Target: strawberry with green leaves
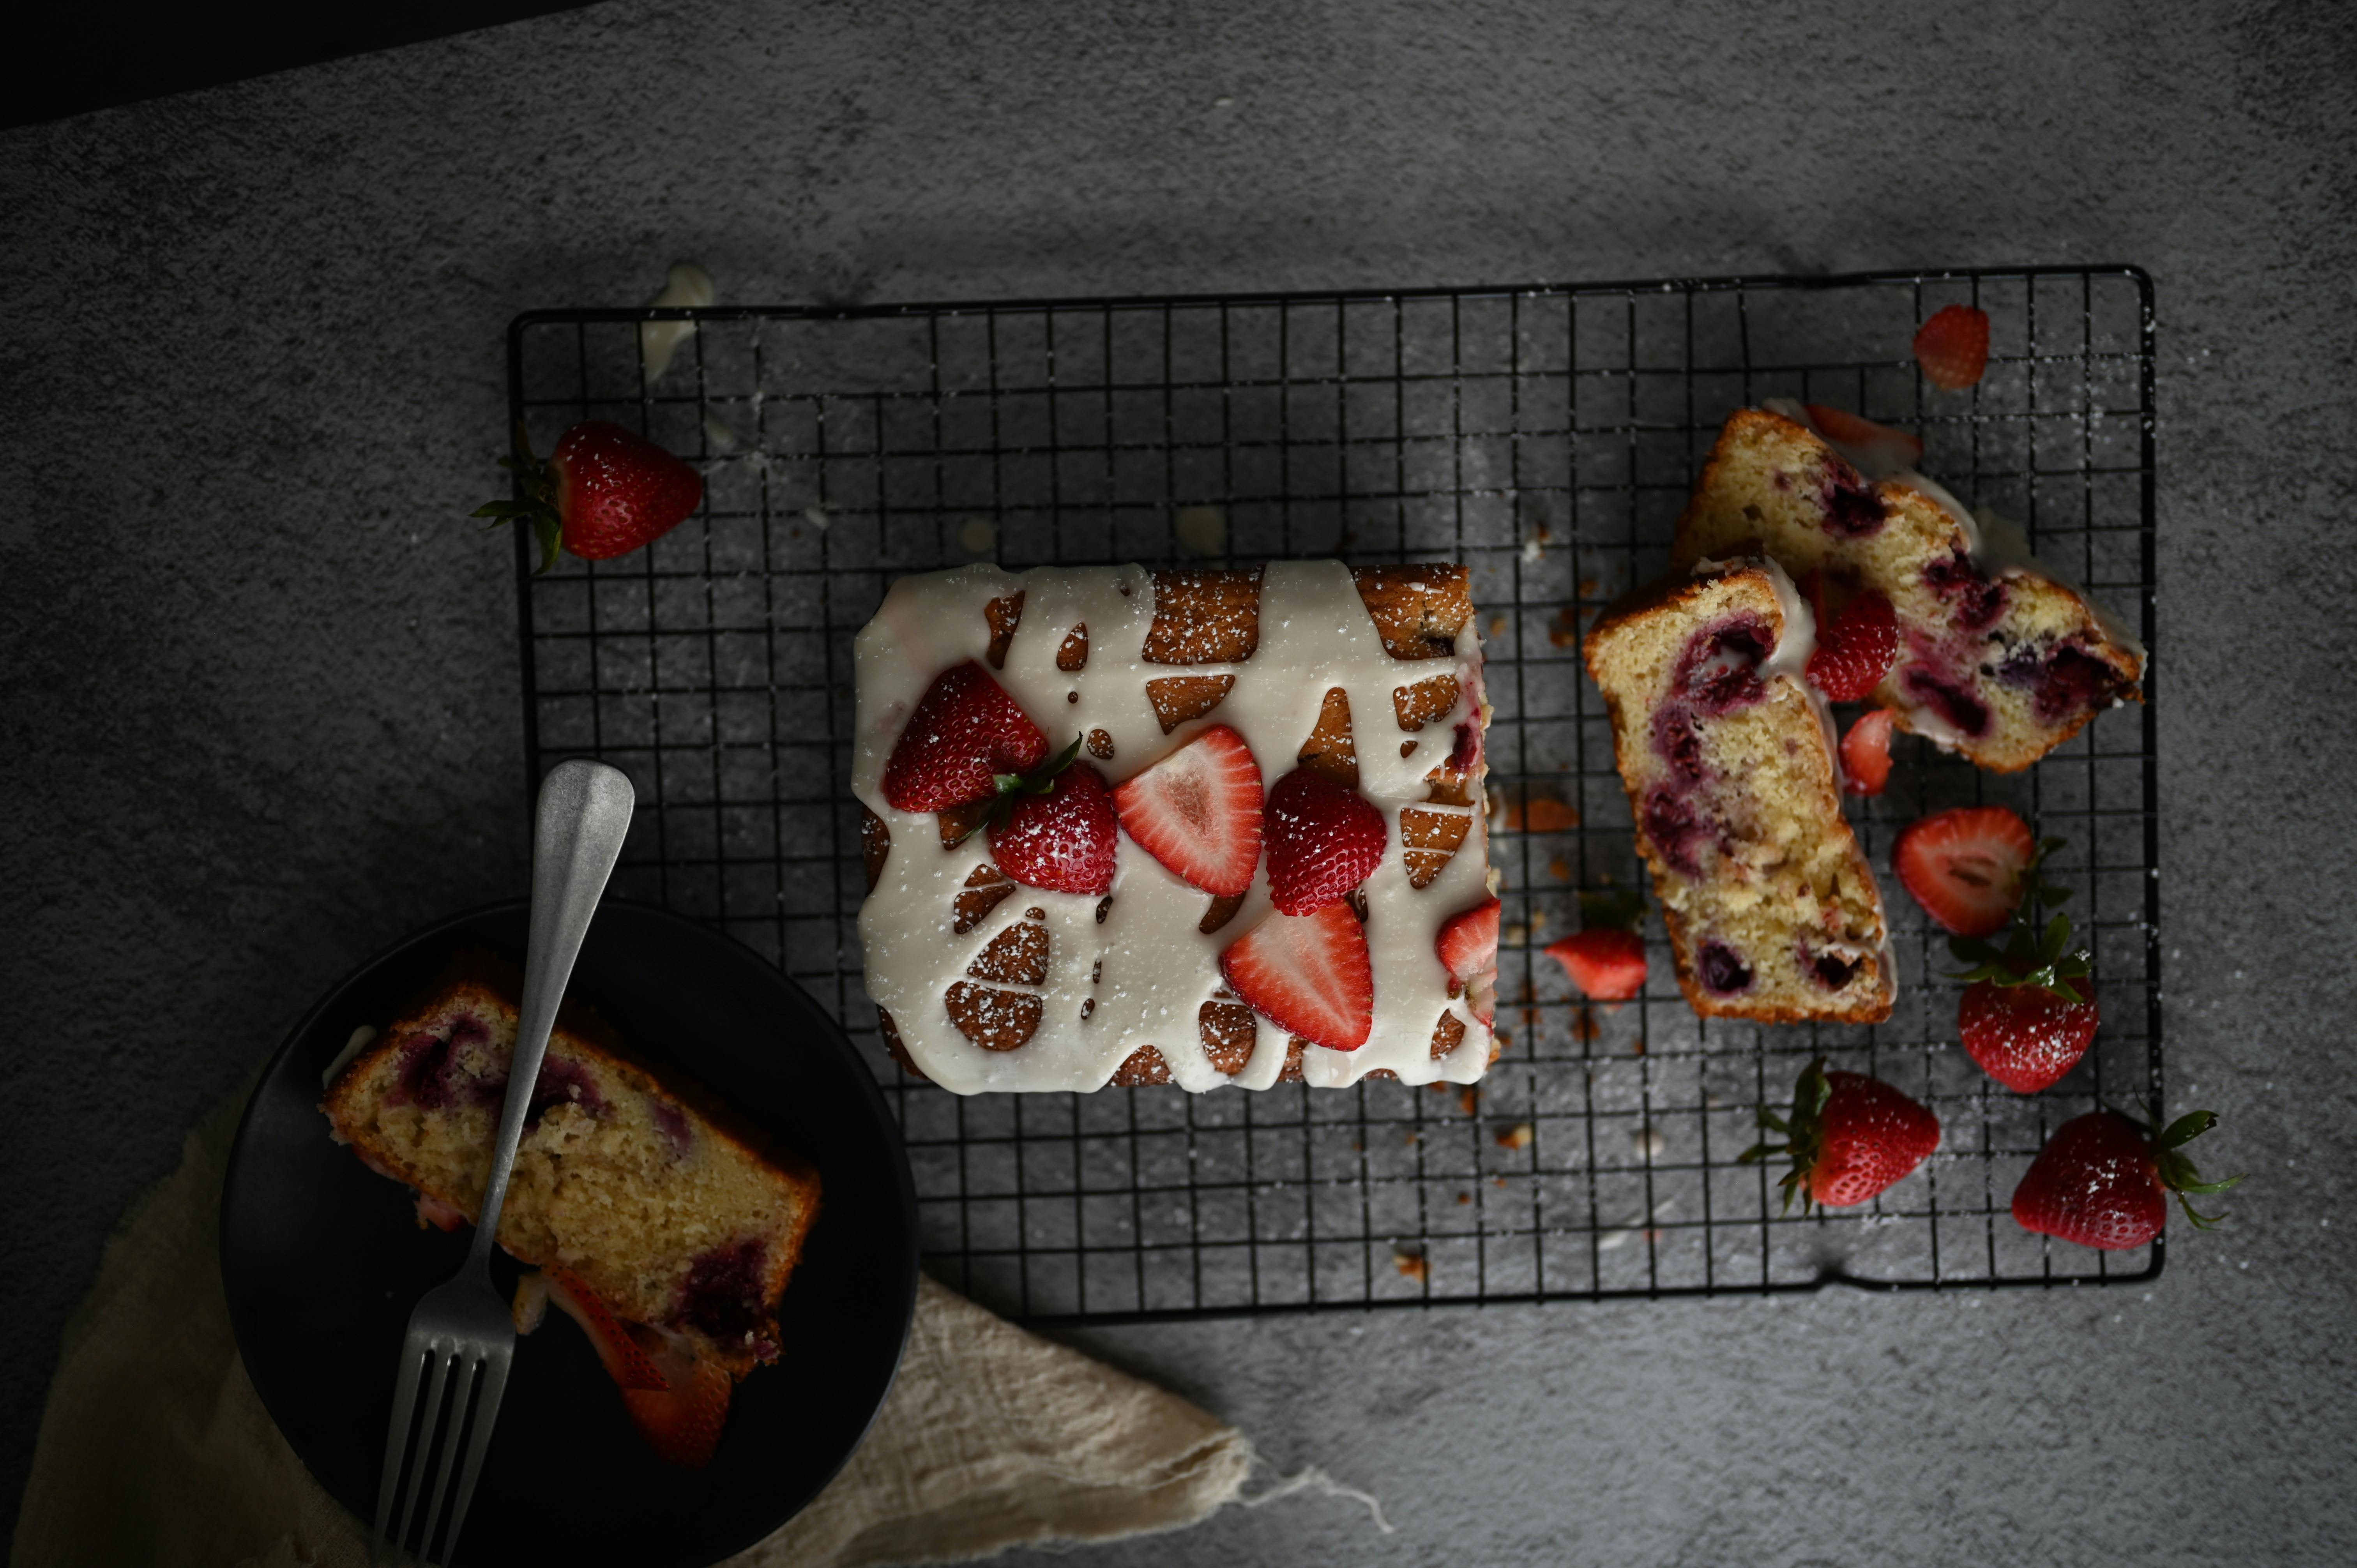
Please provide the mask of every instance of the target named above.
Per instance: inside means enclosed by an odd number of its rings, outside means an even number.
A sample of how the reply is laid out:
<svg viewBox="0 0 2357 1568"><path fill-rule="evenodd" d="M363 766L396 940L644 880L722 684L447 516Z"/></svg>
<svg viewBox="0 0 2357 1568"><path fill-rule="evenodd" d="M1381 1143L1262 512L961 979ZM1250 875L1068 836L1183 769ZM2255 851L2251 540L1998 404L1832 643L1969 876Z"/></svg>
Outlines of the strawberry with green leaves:
<svg viewBox="0 0 2357 1568"><path fill-rule="evenodd" d="M2123 1250L2146 1244L2160 1232L2166 1220L2169 1194L2175 1193L2188 1218L2199 1229L2211 1228L2219 1219L2193 1209L2189 1196L2216 1193L2236 1185L2243 1177L2203 1183L2183 1147L2216 1124L2215 1113L2197 1110L2161 1128L2110 1110L2100 1110L2063 1123L2041 1150L2012 1196L2011 1209L2018 1222L2031 1231L2101 1250Z"/></svg>
<svg viewBox="0 0 2357 1568"><path fill-rule="evenodd" d="M1784 1135L1784 1144L1758 1144L1738 1156L1742 1164L1757 1163L1777 1154L1789 1155L1792 1167L1781 1182L1786 1210L1797 1196L1805 1212L1812 1204L1831 1208L1863 1204L1912 1172L1938 1145L1942 1130L1932 1112L1890 1085L1862 1074L1827 1070L1821 1056L1800 1073L1789 1118L1762 1109L1758 1115L1762 1128Z"/></svg>
<svg viewBox="0 0 2357 1568"><path fill-rule="evenodd" d="M2071 919L2055 908L2072 892L2041 877L2039 864L2066 841L2050 837L2040 842L2021 872L2021 904L2003 948L1983 938L1953 937L1949 950L1957 960L1974 967L1953 977L1969 982L1959 1004L1959 1035L1966 1052L1986 1072L2018 1094L2039 1093L2066 1075L2084 1056L2100 1023L2086 948L2072 945Z"/></svg>
<svg viewBox="0 0 2357 1568"><path fill-rule="evenodd" d="M539 544L541 573L555 564L561 550L588 560L608 559L639 549L680 524L703 500L703 480L693 467L667 450L619 425L599 420L577 424L564 433L544 466L534 456L522 424L515 432L513 454L499 462L522 480L524 497L490 501L471 515L533 528Z"/></svg>

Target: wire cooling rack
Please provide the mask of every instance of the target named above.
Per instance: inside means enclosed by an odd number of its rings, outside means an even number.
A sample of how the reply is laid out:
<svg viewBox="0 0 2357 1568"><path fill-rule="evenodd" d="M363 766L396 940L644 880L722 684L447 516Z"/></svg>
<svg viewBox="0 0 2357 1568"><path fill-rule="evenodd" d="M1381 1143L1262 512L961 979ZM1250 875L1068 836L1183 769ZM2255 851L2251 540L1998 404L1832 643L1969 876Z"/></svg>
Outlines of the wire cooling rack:
<svg viewBox="0 0 2357 1568"><path fill-rule="evenodd" d="M2100 267L1334 294L806 308L532 312L510 329L511 400L541 451L576 419L613 419L693 459L708 480L702 511L645 552L533 576L519 530L519 593L531 777L561 755L597 755L632 775L641 804L615 886L712 924L770 956L836 1013L884 1081L908 1136L930 1268L1001 1310L1035 1322L1107 1321L1257 1311L1775 1291L2117 1283L2158 1274L2164 1244L2112 1255L2045 1241L2010 1219L2010 1191L2052 1128L2095 1105L2160 1100L2155 730L2150 706L2112 710L2025 775L1988 775L1901 736L1889 792L1852 813L1878 869L1900 825L1945 806L2003 802L2069 844L2050 864L2093 949L2104 1024L2094 1050L2062 1084L2027 1100L1992 1085L1955 1044L1955 967L1911 900L1885 875L1901 987L1894 1016L1872 1028L1699 1021L1678 997L1656 919L1647 994L1618 1009L1585 1005L1541 947L1577 927L1578 889L1642 883L1600 699L1578 665L1577 636L1607 600L1664 569L1674 518L1726 413L1775 395L1840 405L1921 433L1924 472L2024 523L2042 555L2153 637L2153 355L2151 283L2135 268ZM900 1074L883 1049L861 981L859 811L849 792L853 639L896 576L986 557L1010 565L1329 556L1358 563L1464 560L1488 652L1494 863L1503 875L1500 1060L1477 1090L1398 1085L960 1098ZM1784 1216L1771 1169L1736 1160L1814 1055L1888 1079L1935 1111L1945 1136L1927 1165L1859 1210ZM1916 325L1945 303L1976 304L1993 321L1989 372L1964 394L1929 389L1910 359ZM678 337L668 369L649 376L647 323Z"/></svg>

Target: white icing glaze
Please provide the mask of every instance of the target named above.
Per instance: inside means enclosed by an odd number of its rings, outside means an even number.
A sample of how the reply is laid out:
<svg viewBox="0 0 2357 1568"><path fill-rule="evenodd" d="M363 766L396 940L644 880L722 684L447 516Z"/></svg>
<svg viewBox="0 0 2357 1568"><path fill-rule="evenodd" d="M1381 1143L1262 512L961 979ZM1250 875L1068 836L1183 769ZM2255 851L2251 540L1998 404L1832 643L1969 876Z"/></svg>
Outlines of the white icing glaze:
<svg viewBox="0 0 2357 1568"><path fill-rule="evenodd" d="M1700 579L1754 567L1764 572L1776 596L1783 627L1776 647L1760 666L1763 682L1787 676L1809 704L1826 740L1829 762L1838 754L1838 733L1824 698L1806 678L1806 665L1815 650L1816 624L1812 607L1780 564L1763 555L1697 560L1690 575Z"/></svg>
<svg viewBox="0 0 2357 1568"><path fill-rule="evenodd" d="M903 1047L931 1079L955 1092L1094 1090L1140 1046L1155 1046L1184 1089L1269 1088L1284 1067L1286 1036L1264 1018L1246 1069L1231 1079L1211 1065L1199 1038L1197 1012L1222 985L1217 957L1270 912L1264 865L1236 915L1216 934L1197 929L1211 897L1185 884L1123 834L1105 920L1096 919L1097 898L1019 887L967 933L953 931L953 899L974 868L990 859L982 835L944 850L933 816L893 810L880 789L884 768L913 707L942 670L986 655L988 601L1020 591L1026 601L997 680L1058 748L1100 727L1114 740L1111 762L1083 756L1117 785L1215 724L1235 728L1253 752L1266 788L1291 770L1330 687L1348 692L1362 795L1383 814L1389 833L1384 859L1365 885L1375 1019L1368 1043L1351 1053L1308 1047L1303 1075L1312 1086L1345 1086L1380 1067L1409 1083L1476 1080L1489 1062L1491 1031L1450 998L1434 944L1443 921L1488 897L1485 820L1478 811L1426 804L1425 775L1444 757L1479 686L1481 654L1473 619L1458 633L1454 660L1398 661L1387 653L1345 566L1322 561L1271 563L1260 591L1258 649L1243 665L1149 665L1143 652L1155 611L1153 576L1146 568L1039 568L1018 575L987 564L899 579L856 642L857 711L853 792L888 825L892 847L858 919L868 993L892 1017ZM978 1047L954 1026L942 998L977 954L1031 908L1044 910L1049 937L1049 980L1034 989L1043 1001L1043 1021L1028 1043L1004 1053ZM1408 806L1470 817L1464 844L1427 886L1413 887L1401 853L1400 811ZM1163 736L1145 687L1157 677L1235 674L1233 690L1208 714ZM1446 672L1458 678L1457 706L1414 735L1398 728L1393 691ZM1459 1047L1437 1061L1428 1055L1435 1025L1445 1008L1467 1026ZM1067 634L1086 624L1086 668L1066 673L1054 661Z"/></svg>

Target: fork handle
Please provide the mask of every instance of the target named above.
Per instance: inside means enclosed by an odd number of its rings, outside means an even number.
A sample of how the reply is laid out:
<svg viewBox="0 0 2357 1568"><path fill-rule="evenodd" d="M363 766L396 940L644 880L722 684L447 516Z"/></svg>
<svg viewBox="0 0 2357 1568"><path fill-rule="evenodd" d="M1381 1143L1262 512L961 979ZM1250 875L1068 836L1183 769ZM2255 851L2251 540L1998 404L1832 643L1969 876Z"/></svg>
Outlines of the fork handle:
<svg viewBox="0 0 2357 1568"><path fill-rule="evenodd" d="M636 796L628 777L611 767L583 759L563 761L546 776L538 795L528 945L520 1011L505 1098L474 1237L462 1272L486 1262L493 1247L516 1153L538 1076L566 983L631 822Z"/></svg>

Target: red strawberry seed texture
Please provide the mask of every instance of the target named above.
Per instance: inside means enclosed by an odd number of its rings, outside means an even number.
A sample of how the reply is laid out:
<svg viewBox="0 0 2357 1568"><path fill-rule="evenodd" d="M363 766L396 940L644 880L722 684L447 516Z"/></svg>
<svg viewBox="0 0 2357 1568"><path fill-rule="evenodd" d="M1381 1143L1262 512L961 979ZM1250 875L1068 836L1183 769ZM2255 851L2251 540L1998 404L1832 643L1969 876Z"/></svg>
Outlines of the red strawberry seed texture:
<svg viewBox="0 0 2357 1568"><path fill-rule="evenodd" d="M1925 380L1943 390L1957 391L1968 388L1982 379L1988 359L1991 323L1986 312L1974 307L1951 305L1942 308L1923 323L1914 340L1914 351Z"/></svg>
<svg viewBox="0 0 2357 1568"><path fill-rule="evenodd" d="M2035 1094L2063 1078L2083 1058L2096 1034L2100 1018L2091 980L2082 976L2071 983L2084 1000L2070 1001L2038 984L2002 985L1986 979L1967 985L1959 1006L1959 1034L1965 1050L1985 1071L2016 1093Z"/></svg>
<svg viewBox="0 0 2357 1568"><path fill-rule="evenodd" d="M1760 1124L1786 1137L1785 1144L1754 1145L1739 1157L1748 1164L1779 1153L1789 1155L1792 1168L1781 1183L1788 1203L1797 1195L1804 1206L1847 1207L1866 1202L1910 1174L1935 1150L1940 1139L1940 1124L1931 1112L1897 1089L1876 1079L1845 1071L1826 1071L1822 1056L1804 1069L1796 1083L1789 1119L1762 1109Z"/></svg>
<svg viewBox="0 0 2357 1568"><path fill-rule="evenodd" d="M1806 665L1806 677L1829 701L1846 702L1862 700L1879 683L1898 657L1899 640L1895 611L1889 598L1876 591L1862 592L1818 630L1816 645Z"/></svg>
<svg viewBox="0 0 2357 1568"><path fill-rule="evenodd" d="M1048 792L1018 795L1005 820L991 824L987 841L998 869L1020 884L1050 891L1095 896L1111 891L1116 859L1117 821L1112 793L1099 770L1082 763L1056 775Z"/></svg>
<svg viewBox="0 0 2357 1568"><path fill-rule="evenodd" d="M1049 751L1044 735L981 664L968 660L936 677L917 703L888 761L883 782L885 800L898 811L936 812L994 797L996 774L1025 774L1040 764Z"/></svg>
<svg viewBox="0 0 2357 1568"><path fill-rule="evenodd" d="M1190 885L1220 897L1241 896L1251 885L1262 851L1264 804L1261 775L1247 745L1233 728L1220 725L1204 730L1181 747L1125 782L1114 791L1114 807L1124 831L1160 864Z"/></svg>
<svg viewBox="0 0 2357 1568"><path fill-rule="evenodd" d="M1220 967L1229 984L1246 1004L1289 1034L1327 1048L1348 1051L1363 1045L1371 1033L1373 988L1369 950L1360 923L1346 904L1335 900L1303 917L1273 912L1221 955Z"/></svg>
<svg viewBox="0 0 2357 1568"><path fill-rule="evenodd" d="M1918 820L1901 832L1892 849L1892 865L1903 886L1936 923L1954 934L1978 938L1998 931L2010 919L2022 897L2024 873L2037 851L2029 829L2018 814L2003 807L1957 808Z"/></svg>
<svg viewBox="0 0 2357 1568"><path fill-rule="evenodd" d="M1450 996L1467 996L1476 1017L1486 1024L1493 1020L1501 902L1492 896L1482 903L1449 917L1436 937L1437 956L1451 979Z"/></svg>
<svg viewBox="0 0 2357 1568"><path fill-rule="evenodd" d="M1302 916L1342 897L1366 879L1383 860L1388 832L1382 813L1359 795L1307 768L1297 768L1278 781L1266 802L1264 833L1268 857L1268 880L1272 902L1281 913Z"/></svg>

